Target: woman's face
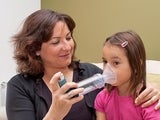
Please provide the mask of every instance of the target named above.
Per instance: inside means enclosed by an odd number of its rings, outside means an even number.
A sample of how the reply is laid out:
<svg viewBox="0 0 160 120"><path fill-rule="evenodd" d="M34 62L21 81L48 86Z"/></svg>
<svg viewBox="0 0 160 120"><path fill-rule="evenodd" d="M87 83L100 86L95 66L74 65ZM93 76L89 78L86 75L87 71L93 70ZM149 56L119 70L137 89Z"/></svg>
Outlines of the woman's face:
<svg viewBox="0 0 160 120"><path fill-rule="evenodd" d="M63 68L68 67L68 66L71 62L74 50L74 46L75 46L73 39L71 35L71 33L66 24L66 23L65 23L61 21L57 22L53 30L53 34L51 38L48 42L42 43L41 50L36 53L40 55L43 62L45 68L49 68L47 67L60 69Z"/></svg>
<svg viewBox="0 0 160 120"><path fill-rule="evenodd" d="M115 45L111 45L110 43L106 43L103 48L103 54L104 68L106 64L109 64L116 74L117 76L117 82L113 85L116 86L126 86L127 84L127 87L131 76L131 70L129 62L125 52L124 49L119 47Z"/></svg>

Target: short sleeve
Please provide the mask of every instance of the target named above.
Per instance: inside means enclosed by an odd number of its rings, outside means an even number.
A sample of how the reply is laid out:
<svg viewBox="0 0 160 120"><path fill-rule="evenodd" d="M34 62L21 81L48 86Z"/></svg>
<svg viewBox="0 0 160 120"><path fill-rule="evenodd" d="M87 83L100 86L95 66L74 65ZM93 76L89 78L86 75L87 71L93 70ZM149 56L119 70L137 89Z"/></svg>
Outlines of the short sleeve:
<svg viewBox="0 0 160 120"><path fill-rule="evenodd" d="M94 104L94 106L96 110L101 112L105 112L105 104L107 103L106 99L108 98L108 94L106 88L105 88L99 93L98 94L96 97Z"/></svg>

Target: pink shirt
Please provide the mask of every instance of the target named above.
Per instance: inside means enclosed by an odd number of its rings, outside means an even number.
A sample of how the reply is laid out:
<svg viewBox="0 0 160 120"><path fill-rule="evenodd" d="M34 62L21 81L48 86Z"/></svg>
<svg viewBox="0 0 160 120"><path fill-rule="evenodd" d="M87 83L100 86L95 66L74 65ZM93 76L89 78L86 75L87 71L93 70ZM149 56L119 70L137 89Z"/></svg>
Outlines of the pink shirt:
<svg viewBox="0 0 160 120"><path fill-rule="evenodd" d="M148 107L143 108L134 104L134 101L132 97L130 96L120 96L119 97L118 92L116 88L115 89L110 92L112 93L108 93L107 89L103 89L97 96L95 100L95 109L98 111L105 113L107 117L107 120L160 120L160 110L155 111L154 108L154 107L156 104L156 103Z"/></svg>

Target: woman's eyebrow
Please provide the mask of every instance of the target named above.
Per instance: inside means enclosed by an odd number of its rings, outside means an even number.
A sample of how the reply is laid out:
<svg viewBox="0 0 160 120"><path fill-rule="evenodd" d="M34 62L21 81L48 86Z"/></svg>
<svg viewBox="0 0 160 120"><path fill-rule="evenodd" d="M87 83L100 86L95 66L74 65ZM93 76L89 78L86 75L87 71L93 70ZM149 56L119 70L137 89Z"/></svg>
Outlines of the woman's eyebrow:
<svg viewBox="0 0 160 120"><path fill-rule="evenodd" d="M53 36L50 38L54 39L57 38L61 38L61 36ZM71 34L71 32L69 32L65 35L67 36Z"/></svg>
<svg viewBox="0 0 160 120"><path fill-rule="evenodd" d="M69 32L65 35L67 36L71 34L71 32Z"/></svg>

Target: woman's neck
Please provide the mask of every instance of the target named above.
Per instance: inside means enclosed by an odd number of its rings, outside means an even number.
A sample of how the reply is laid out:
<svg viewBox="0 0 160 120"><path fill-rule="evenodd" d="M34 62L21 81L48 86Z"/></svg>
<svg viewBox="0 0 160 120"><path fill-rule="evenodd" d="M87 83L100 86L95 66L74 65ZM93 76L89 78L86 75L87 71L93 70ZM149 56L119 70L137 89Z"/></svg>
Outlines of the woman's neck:
<svg viewBox="0 0 160 120"><path fill-rule="evenodd" d="M65 68L58 68L54 69L56 68L53 69L49 68L44 71L44 74L43 79L45 82L49 82L55 73L60 72L62 72L66 78L68 82L69 81L72 81L73 71L74 70L67 67Z"/></svg>

